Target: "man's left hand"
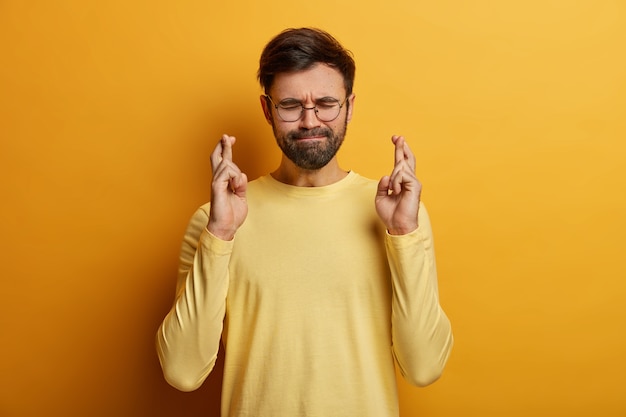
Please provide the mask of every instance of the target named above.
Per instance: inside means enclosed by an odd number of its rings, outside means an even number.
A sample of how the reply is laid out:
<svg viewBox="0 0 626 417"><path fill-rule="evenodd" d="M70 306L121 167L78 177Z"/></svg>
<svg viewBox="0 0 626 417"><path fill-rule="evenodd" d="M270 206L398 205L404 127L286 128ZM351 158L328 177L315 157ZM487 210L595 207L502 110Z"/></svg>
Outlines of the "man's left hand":
<svg viewBox="0 0 626 417"><path fill-rule="evenodd" d="M393 235L402 235L414 231L418 226L418 214L421 190L421 184L415 175L416 163L415 157L405 140L403 136L393 135L392 140L395 146L395 161L392 173L388 176L383 176L379 182L375 201L377 213L385 224L389 233Z"/></svg>

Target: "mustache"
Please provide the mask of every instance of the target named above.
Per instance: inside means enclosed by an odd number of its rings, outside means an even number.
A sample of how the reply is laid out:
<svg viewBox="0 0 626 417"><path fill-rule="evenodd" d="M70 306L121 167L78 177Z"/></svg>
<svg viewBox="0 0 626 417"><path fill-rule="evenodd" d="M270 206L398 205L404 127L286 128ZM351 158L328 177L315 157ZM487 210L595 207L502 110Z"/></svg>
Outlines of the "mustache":
<svg viewBox="0 0 626 417"><path fill-rule="evenodd" d="M301 139L319 136L324 136L328 138L332 137L332 132L330 128L324 127L317 127L312 129L303 129L292 131L287 134L287 139Z"/></svg>

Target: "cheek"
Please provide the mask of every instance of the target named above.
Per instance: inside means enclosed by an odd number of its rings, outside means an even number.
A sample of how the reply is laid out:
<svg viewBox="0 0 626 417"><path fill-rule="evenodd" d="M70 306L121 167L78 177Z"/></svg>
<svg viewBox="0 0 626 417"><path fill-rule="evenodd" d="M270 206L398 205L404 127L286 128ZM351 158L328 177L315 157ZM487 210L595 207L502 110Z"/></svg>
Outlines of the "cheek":
<svg viewBox="0 0 626 417"><path fill-rule="evenodd" d="M273 132L275 137L278 138L285 138L288 134L291 131L280 123L272 119L271 122Z"/></svg>

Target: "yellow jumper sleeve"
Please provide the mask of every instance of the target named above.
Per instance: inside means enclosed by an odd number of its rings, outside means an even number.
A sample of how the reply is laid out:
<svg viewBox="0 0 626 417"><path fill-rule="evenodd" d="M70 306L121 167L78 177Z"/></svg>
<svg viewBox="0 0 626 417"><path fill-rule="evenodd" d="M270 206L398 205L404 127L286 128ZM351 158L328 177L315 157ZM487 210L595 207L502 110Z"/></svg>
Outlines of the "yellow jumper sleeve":
<svg viewBox="0 0 626 417"><path fill-rule="evenodd" d="M440 377L448 358L453 342L450 323L439 303L436 265L430 221L425 207L421 204L418 221L419 226L416 231L404 236L386 235L386 249L392 277L392 321L393 351L400 370L405 379L414 385L423 386L429 385Z"/></svg>
<svg viewBox="0 0 626 417"><path fill-rule="evenodd" d="M197 210L190 222L181 249L175 303L160 327L157 336L157 350L166 381L183 392L197 389L210 373L216 361L222 331L229 277L228 265L233 243L216 238L206 230L208 219L208 204Z"/></svg>

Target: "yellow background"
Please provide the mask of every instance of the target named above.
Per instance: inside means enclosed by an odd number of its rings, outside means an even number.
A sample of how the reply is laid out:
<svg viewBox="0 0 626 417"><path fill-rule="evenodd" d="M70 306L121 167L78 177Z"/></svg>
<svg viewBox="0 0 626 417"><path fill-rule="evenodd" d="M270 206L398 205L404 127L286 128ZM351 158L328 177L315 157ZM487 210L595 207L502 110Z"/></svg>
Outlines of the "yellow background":
<svg viewBox="0 0 626 417"><path fill-rule="evenodd" d="M457 342L443 379L425 390L400 384L402 416L626 416L625 256L626 212L626 3L617 0L441 1L152 1L36 1L0 0L0 181L1 191L0 416L173 416L216 415L220 375L212 375L199 392L179 393L163 382L153 346L155 330L172 302L179 245L187 220L196 207L209 199L209 154L222 132L238 136L234 159L253 179L277 166L279 154L260 110L255 76L260 48L285 27L318 26L330 31L355 53L357 64L355 115L339 158L343 166L376 179L390 171L393 157L389 136L405 134L418 158L418 171L435 230L442 303L452 321Z"/></svg>

